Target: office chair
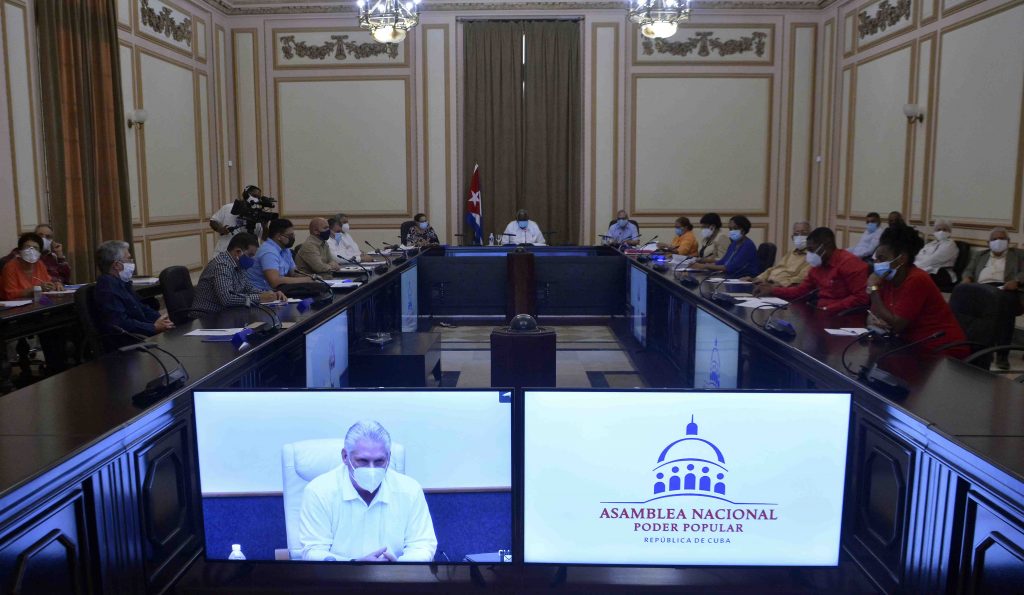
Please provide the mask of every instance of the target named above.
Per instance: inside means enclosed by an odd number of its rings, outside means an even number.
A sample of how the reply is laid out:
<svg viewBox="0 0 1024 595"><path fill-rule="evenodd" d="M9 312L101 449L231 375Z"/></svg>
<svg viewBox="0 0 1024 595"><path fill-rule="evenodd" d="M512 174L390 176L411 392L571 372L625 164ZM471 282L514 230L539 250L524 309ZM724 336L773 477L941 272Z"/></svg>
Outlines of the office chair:
<svg viewBox="0 0 1024 595"><path fill-rule="evenodd" d="M930 275L936 283L942 293L950 293L959 283L962 278L963 272L968 265L971 257L971 250L970 245L962 241L955 241L958 249L958 256L953 266L940 268L936 274Z"/></svg>
<svg viewBox="0 0 1024 595"><path fill-rule="evenodd" d="M1002 291L995 287L977 283L959 284L954 288L950 297L949 306L970 343L979 345L985 348L1011 343L1015 316L1010 298L1016 300L1016 294ZM988 370L992 360L992 352L982 354L975 349L977 357L970 358L970 363Z"/></svg>
<svg viewBox="0 0 1024 595"><path fill-rule="evenodd" d="M773 266L776 260L777 254L777 247L774 243L768 242L762 242L757 249L757 257L761 271L764 271Z"/></svg>
<svg viewBox="0 0 1024 595"><path fill-rule="evenodd" d="M417 225L416 221L410 220L402 223L400 227L399 237L402 244L407 246L406 242L409 234L413 227Z"/></svg>
<svg viewBox="0 0 1024 595"><path fill-rule="evenodd" d="M89 283L77 289L74 295L74 307L82 332L82 340L78 349L78 359L83 362L93 359L107 352L100 335L93 313L95 312L94 303L95 283Z"/></svg>
<svg viewBox="0 0 1024 595"><path fill-rule="evenodd" d="M312 439L282 445L282 476L283 500L286 528L287 548L275 550L275 560L302 560L302 548L299 536L300 513L303 492L307 484L317 477L342 465L341 452L344 446L344 439ZM392 441L390 469L401 473L405 473L405 447Z"/></svg>
<svg viewBox="0 0 1024 595"><path fill-rule="evenodd" d="M159 278L169 318L177 325L184 324L190 320L190 312L195 292L189 270L183 266L171 266L161 271Z"/></svg>

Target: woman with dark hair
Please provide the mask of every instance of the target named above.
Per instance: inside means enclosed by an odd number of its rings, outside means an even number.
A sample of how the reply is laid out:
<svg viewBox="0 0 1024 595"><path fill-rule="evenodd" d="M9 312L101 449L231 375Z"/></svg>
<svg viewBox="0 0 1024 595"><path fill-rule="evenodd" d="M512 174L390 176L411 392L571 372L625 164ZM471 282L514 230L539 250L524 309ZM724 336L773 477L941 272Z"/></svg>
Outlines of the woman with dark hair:
<svg viewBox="0 0 1024 595"><path fill-rule="evenodd" d="M434 230L430 225L427 216L423 213L417 213L414 218L415 225L410 230L406 239L406 245L417 247L425 247L434 244L438 244L439 240Z"/></svg>
<svg viewBox="0 0 1024 595"><path fill-rule="evenodd" d="M869 323L889 329L908 342L920 340L940 331L944 332L943 336L924 343L924 347L934 349L951 343L965 341L966 337L954 315L929 274L914 265L915 258L925 243L915 228L905 225L893 225L884 231L874 255L873 271L868 280L867 289L870 299ZM970 354L968 346L960 346L942 352L954 357L963 358Z"/></svg>
<svg viewBox="0 0 1024 595"><path fill-rule="evenodd" d="M760 267L757 257L757 250L754 242L747 237L751 226L749 219L741 215L730 218L728 239L730 243L724 255L713 264L705 263L693 264L693 268L724 272L729 278L752 277L760 274Z"/></svg>
<svg viewBox="0 0 1024 595"><path fill-rule="evenodd" d="M20 236L18 242L17 257L10 260L4 265L2 272L2 292L5 300L14 300L33 297L34 287L39 286L44 291L51 291L63 289L62 283L52 280L44 263L40 261L42 251L43 241L41 237L35 233L25 233Z"/></svg>
<svg viewBox="0 0 1024 595"><path fill-rule="evenodd" d="M721 232L722 222L718 213L707 213L700 218L699 223L702 228L700 232L700 245L698 251L698 256L703 262L713 263L722 258L728 249L730 241L727 235Z"/></svg>
<svg viewBox="0 0 1024 595"><path fill-rule="evenodd" d="M680 256L691 257L697 256L698 252L697 244L697 240L693 231L693 227L688 217L680 216L675 221L675 235L670 243L658 243L659 250L667 251Z"/></svg>

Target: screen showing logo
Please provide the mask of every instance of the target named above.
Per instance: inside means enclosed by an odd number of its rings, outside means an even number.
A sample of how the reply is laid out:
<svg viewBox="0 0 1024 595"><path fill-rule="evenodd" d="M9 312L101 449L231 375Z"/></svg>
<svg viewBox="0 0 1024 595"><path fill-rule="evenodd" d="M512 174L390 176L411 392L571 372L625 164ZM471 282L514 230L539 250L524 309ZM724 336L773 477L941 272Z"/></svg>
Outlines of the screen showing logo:
<svg viewBox="0 0 1024 595"><path fill-rule="evenodd" d="M418 329L418 303L417 268L413 267L402 273L401 280L401 295L402 311L401 316L403 332L416 332Z"/></svg>
<svg viewBox="0 0 1024 595"><path fill-rule="evenodd" d="M630 288L630 305L631 309L633 334L637 341L644 345L646 344L647 308L647 276L643 271L636 267L631 267Z"/></svg>
<svg viewBox="0 0 1024 595"><path fill-rule="evenodd" d="M694 388L721 389L734 389L738 387L739 332L699 308L696 316Z"/></svg>
<svg viewBox="0 0 1024 595"><path fill-rule="evenodd" d="M552 392L528 391L525 396L524 473L524 517L525 561L529 563L672 565L767 565L822 566L838 564L850 395L827 393L786 393Z"/></svg>

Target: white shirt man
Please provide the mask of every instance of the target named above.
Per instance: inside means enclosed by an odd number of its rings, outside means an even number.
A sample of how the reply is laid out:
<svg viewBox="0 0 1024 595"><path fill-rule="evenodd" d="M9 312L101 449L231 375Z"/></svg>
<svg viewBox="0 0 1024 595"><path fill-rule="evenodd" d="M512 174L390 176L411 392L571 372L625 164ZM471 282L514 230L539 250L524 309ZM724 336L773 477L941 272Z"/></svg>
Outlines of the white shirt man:
<svg viewBox="0 0 1024 595"><path fill-rule="evenodd" d="M502 243L509 244L520 244L527 243L541 246L546 245L545 239L538 225L533 220L514 220L509 223L505 229Z"/></svg>
<svg viewBox="0 0 1024 595"><path fill-rule="evenodd" d="M881 235L884 230L880 227L880 219L878 213L872 213L867 216L866 223L866 229L861 236L857 244L850 248L849 251L859 258L867 258L872 256L879 243Z"/></svg>
<svg viewBox="0 0 1024 595"><path fill-rule="evenodd" d="M951 229L947 222L937 223L932 234L935 239L922 247L915 259L914 265L930 274L936 274L940 269L954 266L959 254L959 249L954 240L951 239Z"/></svg>
<svg viewBox="0 0 1024 595"><path fill-rule="evenodd" d="M356 240L351 236L349 224L347 217L343 215L339 215L328 220L330 226L331 236L327 241L327 245L335 259L342 264L348 263L353 259L358 262L362 256L362 252Z"/></svg>
<svg viewBox="0 0 1024 595"><path fill-rule="evenodd" d="M237 228L230 232L219 236L215 248L215 254L219 254L227 251L228 244L233 236L240 231L245 231L242 221L237 215L230 214L234 203L232 202L223 206L211 217L211 221L215 221L223 228Z"/></svg>

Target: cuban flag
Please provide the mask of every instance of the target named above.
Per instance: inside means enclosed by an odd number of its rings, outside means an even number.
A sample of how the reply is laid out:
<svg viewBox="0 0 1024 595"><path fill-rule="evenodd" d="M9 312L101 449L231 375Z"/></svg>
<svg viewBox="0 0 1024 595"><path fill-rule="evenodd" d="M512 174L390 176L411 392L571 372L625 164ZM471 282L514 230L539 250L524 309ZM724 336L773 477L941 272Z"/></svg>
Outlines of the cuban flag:
<svg viewBox="0 0 1024 595"><path fill-rule="evenodd" d="M466 207L466 223L474 231L474 244L479 245L483 244L481 197L479 167L476 163L471 179Z"/></svg>

